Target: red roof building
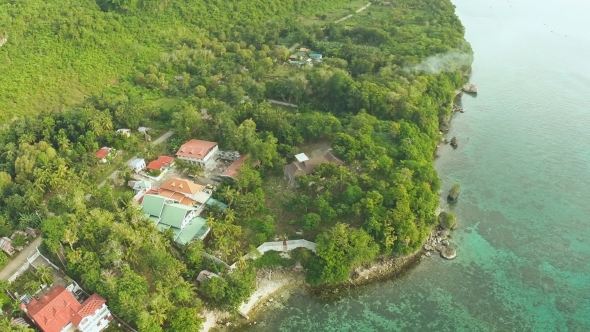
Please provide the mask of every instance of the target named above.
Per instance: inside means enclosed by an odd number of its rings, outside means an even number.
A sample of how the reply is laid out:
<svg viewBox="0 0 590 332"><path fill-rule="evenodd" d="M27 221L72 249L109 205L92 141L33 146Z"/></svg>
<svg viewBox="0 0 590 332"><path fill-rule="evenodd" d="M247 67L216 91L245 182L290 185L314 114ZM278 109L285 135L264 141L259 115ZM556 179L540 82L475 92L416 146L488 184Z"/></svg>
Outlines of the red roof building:
<svg viewBox="0 0 590 332"><path fill-rule="evenodd" d="M218 146L216 142L212 142L199 140L191 140L181 146L177 152L176 155L178 158L187 162L195 165L199 165L204 168L214 161L218 151Z"/></svg>
<svg viewBox="0 0 590 332"><path fill-rule="evenodd" d="M162 170L165 166L169 166L170 165L174 162L174 158L173 157L165 156L161 156L156 160L152 161L147 165L147 169L158 170Z"/></svg>
<svg viewBox="0 0 590 332"><path fill-rule="evenodd" d="M82 303L79 303L69 291L62 286L58 286L53 289L44 297L40 300L34 299L26 305L21 305L29 318L35 322L43 332L61 332L65 327L76 328L83 332L95 332L104 330L112 318L111 314L106 306L106 300L95 293Z"/></svg>
<svg viewBox="0 0 590 332"><path fill-rule="evenodd" d="M107 161L106 157L110 155L110 148L104 147L103 147L95 153L95 155L100 161L104 163Z"/></svg>
<svg viewBox="0 0 590 332"><path fill-rule="evenodd" d="M220 176L233 178L235 179L238 173L239 167L240 169L246 159L247 159L248 155L242 155L229 166Z"/></svg>

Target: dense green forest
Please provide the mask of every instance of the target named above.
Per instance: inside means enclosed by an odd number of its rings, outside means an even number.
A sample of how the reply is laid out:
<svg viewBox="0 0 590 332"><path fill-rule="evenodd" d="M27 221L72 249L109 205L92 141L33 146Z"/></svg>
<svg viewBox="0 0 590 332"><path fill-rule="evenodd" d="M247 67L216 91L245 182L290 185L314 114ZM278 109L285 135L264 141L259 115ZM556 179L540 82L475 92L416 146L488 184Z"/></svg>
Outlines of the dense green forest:
<svg viewBox="0 0 590 332"><path fill-rule="evenodd" d="M449 71L423 72L412 69L427 58L450 52L471 55L461 24L449 0L401 0L384 7L378 2L345 22L333 23L367 3L337 0L223 0L81 0L0 0L0 35L8 38L0 50L0 119L4 120L0 133L0 236L10 235L13 230L35 227L43 230L44 250L64 267L65 271L89 290L105 296L112 311L142 331L196 331L201 322L197 315L206 307L234 310L255 288L255 269L286 263L268 256L253 264L239 259L252 248L276 237L303 238L317 242L317 256L298 251L297 256L308 270L308 282L315 286L337 284L347 280L353 268L370 262L379 255L406 255L418 249L437 220L435 213L440 185L432 160L439 137L439 123L449 121L455 89L465 83L470 61ZM145 144L138 135L128 138L114 134L114 129L142 126L174 130L175 134L166 147L171 154L183 141L193 138L218 141L221 148L250 154L247 165L240 170L237 181L224 181L213 195L230 206L224 212L215 208L207 213L212 232L210 239L183 247L174 246L171 235L159 232L133 204L131 193L109 185L98 188L96 184L103 180L93 152L105 144L131 153L143 150ZM277 189L274 184L283 183L282 170L304 146L327 141L346 166L320 165L313 174L298 178L299 188ZM299 68L286 63L294 43L323 54L324 61ZM238 261L238 269L231 273L203 256L206 251L230 263ZM222 275L196 286L196 275L204 268ZM300 105L297 109L275 107L265 100L274 99ZM211 119L201 116L204 108Z"/></svg>

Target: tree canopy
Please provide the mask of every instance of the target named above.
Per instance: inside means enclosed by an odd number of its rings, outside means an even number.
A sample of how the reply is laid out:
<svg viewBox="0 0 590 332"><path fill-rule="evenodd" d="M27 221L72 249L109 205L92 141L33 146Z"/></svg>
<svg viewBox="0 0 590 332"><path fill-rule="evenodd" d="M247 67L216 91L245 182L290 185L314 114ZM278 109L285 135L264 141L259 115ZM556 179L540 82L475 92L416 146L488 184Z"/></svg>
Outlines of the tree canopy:
<svg viewBox="0 0 590 332"><path fill-rule="evenodd" d="M369 263L379 255L404 255L416 251L435 224L440 183L431 161L439 138L439 124L449 121L455 89L463 84L470 69L471 51L463 36L464 30L449 0L399 0L388 6L374 6L337 25L338 14L356 11L348 0L244 0L240 1L156 0L34 0L0 3L0 35L9 37L0 51L0 121L0 237L31 226L43 231L43 250L84 287L105 297L113 312L141 331L198 331L203 305L234 310L255 288L255 268L243 263L233 271L203 255L207 253L232 263L262 243L277 238L304 238L317 242L317 255L307 259L309 283L315 286L345 282L353 268ZM97 186L128 157L144 153L153 157L160 151L135 132L127 138L114 130L141 126L175 132L161 153L172 153L188 138L217 141L222 149L249 155L235 179L221 182L212 196L228 205L226 210L214 205L203 216L212 230L208 241L176 246L170 232L160 232L134 204L132 192L116 185ZM311 174L297 177L298 188L286 188L281 169L305 148L328 141L333 153L346 165L320 164ZM324 60L299 68L286 62L298 45L322 54ZM438 70L420 65L432 57L451 53L464 55L466 60ZM115 149L107 164L98 164L94 154L103 145ZM195 278L204 269L221 274L198 285ZM272 105L268 99L297 104L297 108ZM268 266L279 264L270 256ZM129 172L121 172L123 179L129 179Z"/></svg>

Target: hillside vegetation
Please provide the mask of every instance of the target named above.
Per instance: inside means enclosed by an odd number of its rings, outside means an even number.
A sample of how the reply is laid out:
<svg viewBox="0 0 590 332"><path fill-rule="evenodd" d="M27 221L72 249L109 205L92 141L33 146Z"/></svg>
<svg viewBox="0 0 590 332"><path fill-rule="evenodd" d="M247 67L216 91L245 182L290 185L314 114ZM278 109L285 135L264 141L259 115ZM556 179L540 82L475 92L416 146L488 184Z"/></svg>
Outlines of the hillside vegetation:
<svg viewBox="0 0 590 332"><path fill-rule="evenodd" d="M437 220L435 215L440 184L431 159L439 139L439 124L449 118L455 89L465 83L472 52L463 37L464 31L449 0L399 0L388 6L375 5L337 25L331 13L355 13L349 1L286 0L196 1L189 0L15 1L0 0L0 32L10 37L0 49L0 115L8 120L0 131L0 237L29 226L43 229L44 251L90 291L97 291L107 299L114 313L142 331L197 331L203 306L234 310L255 288L255 266L280 265L270 258L253 265L239 259L252 248L276 238L304 238L317 242L318 255L296 254L308 270L307 281L314 286L344 283L353 268L369 263L379 255L406 255L418 249ZM222 149L251 155L235 181L224 181L213 195L230 206L224 211L212 207L206 216L213 231L207 241L178 248L169 233L161 233L134 207L133 193L118 186L96 186L106 165L98 165L93 153L105 144L130 153L154 154L137 135L128 138L114 134L114 129L142 126L175 131L166 153L173 153L183 141L193 138L217 141ZM312 174L298 178L299 188L287 187L281 169L300 151L319 142L329 142L335 155L346 163L343 168L324 163ZM325 60L299 68L286 63L292 52L287 48L296 43L322 54ZM238 261L238 269L231 273L202 256L205 251L230 263ZM461 54L464 61L447 68L436 60L446 54ZM222 275L198 285L194 278L204 268ZM267 98L298 104L298 108L277 108L266 102ZM418 71L423 61L430 59L428 71Z"/></svg>
<svg viewBox="0 0 590 332"><path fill-rule="evenodd" d="M323 1L295 0L276 1L272 0L220 1L191 0L153 1L34 0L20 1L1 0L0 5L0 36L8 36L8 41L0 50L0 119L53 109L58 109L82 102L86 96L126 79L133 70L151 63L164 51L181 44L197 45L206 37L225 41L230 39L263 42L272 38L276 39L280 28L286 26L283 20L292 19L299 14L311 14L338 3L334 0Z"/></svg>

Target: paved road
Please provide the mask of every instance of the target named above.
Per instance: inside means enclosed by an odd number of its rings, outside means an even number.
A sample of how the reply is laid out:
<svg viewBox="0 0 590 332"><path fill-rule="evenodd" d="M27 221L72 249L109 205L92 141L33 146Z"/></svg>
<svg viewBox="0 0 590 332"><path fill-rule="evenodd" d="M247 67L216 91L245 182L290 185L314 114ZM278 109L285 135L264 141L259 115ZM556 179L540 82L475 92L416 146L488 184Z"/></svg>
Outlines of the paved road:
<svg viewBox="0 0 590 332"><path fill-rule="evenodd" d="M174 133L171 131L169 131L167 132L151 143L152 145L156 145L161 143L165 141L171 137Z"/></svg>
<svg viewBox="0 0 590 332"><path fill-rule="evenodd" d="M173 132L172 131L168 131L157 139L151 142L152 145L156 145L161 143L165 141L170 138L173 134ZM117 176L119 171L115 170L111 175L109 175L107 179L113 179L113 180L117 179ZM100 188L105 185L107 180L105 178L98 186L98 188ZM126 162L125 165L129 164L131 161L137 158L137 156L134 156Z"/></svg>
<svg viewBox="0 0 590 332"><path fill-rule="evenodd" d="M5 267L0 271L0 280L8 280L21 266L25 261L26 263L27 258L35 252L37 247L41 244L41 236L38 236L30 245L23 250Z"/></svg>

